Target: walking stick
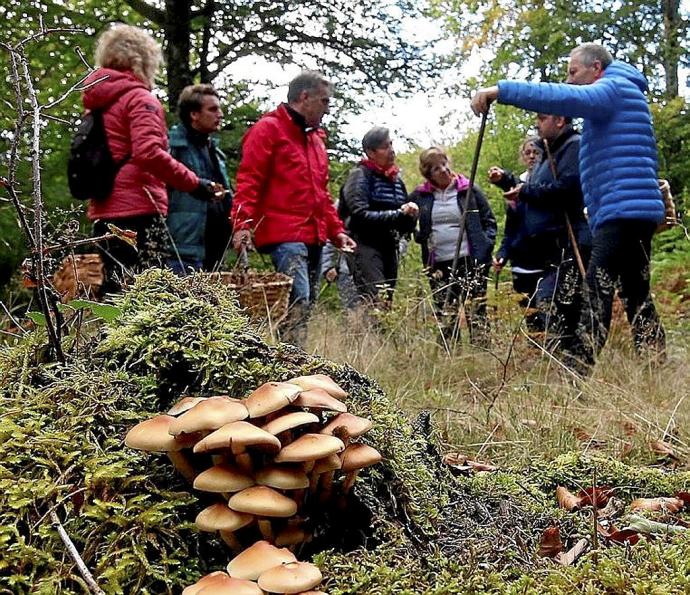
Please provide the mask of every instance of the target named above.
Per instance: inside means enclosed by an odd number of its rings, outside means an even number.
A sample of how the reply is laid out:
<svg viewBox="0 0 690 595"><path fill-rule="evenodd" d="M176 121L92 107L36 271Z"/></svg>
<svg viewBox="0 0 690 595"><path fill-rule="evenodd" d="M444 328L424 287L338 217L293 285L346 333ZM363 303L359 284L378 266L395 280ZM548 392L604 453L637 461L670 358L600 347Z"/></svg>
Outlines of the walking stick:
<svg viewBox="0 0 690 595"><path fill-rule="evenodd" d="M564 215L568 236L573 249L575 258L584 282L586 278L586 272L579 248L568 213L564 209ZM549 144L546 139L542 139L551 171L555 181L558 181L558 176L555 162L549 148Z"/></svg>
<svg viewBox="0 0 690 595"><path fill-rule="evenodd" d="M465 224L467 216L469 204L473 196L473 191L481 148L485 131L488 112L488 108L486 112L482 114L480 127L469 179L469 186L463 202L458 235L456 246L444 302L443 311L445 311L451 299L453 285L457 270L461 246L465 231Z"/></svg>

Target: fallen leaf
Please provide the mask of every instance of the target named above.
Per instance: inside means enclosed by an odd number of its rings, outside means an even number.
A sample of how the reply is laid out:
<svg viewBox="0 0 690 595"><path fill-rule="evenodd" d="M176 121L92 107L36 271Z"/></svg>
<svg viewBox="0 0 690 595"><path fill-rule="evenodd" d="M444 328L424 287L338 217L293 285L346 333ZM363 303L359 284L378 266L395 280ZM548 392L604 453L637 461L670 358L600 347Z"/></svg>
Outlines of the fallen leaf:
<svg viewBox="0 0 690 595"><path fill-rule="evenodd" d="M467 461L467 457L460 453L448 453L442 457L443 463L452 466L464 466Z"/></svg>
<svg viewBox="0 0 690 595"><path fill-rule="evenodd" d="M612 490L606 486L598 486L596 487L589 487L582 490L577 494L582 498L583 505L591 505L597 508L601 508L605 507L612 494Z"/></svg>
<svg viewBox="0 0 690 595"><path fill-rule="evenodd" d="M135 248L137 248L137 232L130 230L122 229L108 222L107 226L110 232L110 233L114 234L117 238Z"/></svg>
<svg viewBox="0 0 690 595"><path fill-rule="evenodd" d="M566 552L561 552L555 556L555 561L564 566L569 566L586 551L589 542L583 538L578 541L571 549Z"/></svg>
<svg viewBox="0 0 690 595"><path fill-rule="evenodd" d="M615 497L611 497L604 508L600 509L597 514L597 517L601 519L605 519L617 516L625 510L625 505L623 501Z"/></svg>
<svg viewBox="0 0 690 595"><path fill-rule="evenodd" d="M630 505L630 510L633 511L643 510L648 511L667 511L671 513L676 513L684 506L684 502L681 498L661 497L656 498L639 498L632 501Z"/></svg>
<svg viewBox="0 0 690 595"><path fill-rule="evenodd" d="M632 422L630 421L626 421L622 423L623 430L626 436L632 436L638 432L638 427Z"/></svg>
<svg viewBox="0 0 690 595"><path fill-rule="evenodd" d="M607 446L606 440L600 439L595 438L593 434L591 434L583 429L579 427L573 428L573 433L579 442L585 443L590 448L603 448Z"/></svg>
<svg viewBox="0 0 690 595"><path fill-rule="evenodd" d="M627 543L631 545L635 545L640 539L640 535L636 530L630 529L623 529L621 530L615 530L609 534L608 539L614 543L623 544Z"/></svg>
<svg viewBox="0 0 690 595"><path fill-rule="evenodd" d="M662 440L654 440L650 442L651 449L657 454L678 461L679 457L675 453L673 447L668 443Z"/></svg>
<svg viewBox="0 0 690 595"><path fill-rule="evenodd" d="M628 525L625 529L630 529L642 533L646 533L654 535L661 535L673 533L687 533L688 528L678 525L658 522L636 515L630 515L628 518Z"/></svg>
<svg viewBox="0 0 690 595"><path fill-rule="evenodd" d="M676 492L675 497L683 501L686 506L690 507L690 493L688 492Z"/></svg>
<svg viewBox="0 0 690 595"><path fill-rule="evenodd" d="M531 429L537 429L538 427L538 423L536 420L530 419L521 419L520 418L519 423L528 427Z"/></svg>
<svg viewBox="0 0 690 595"><path fill-rule="evenodd" d="M558 486L556 489L556 497L560 507L570 511L578 510L582 505L582 498L577 496L569 491L568 489L562 486Z"/></svg>
<svg viewBox="0 0 690 595"><path fill-rule="evenodd" d="M545 529L542 535L538 552L538 556L553 558L563 550L563 544L560 537L559 527L555 526L552 526Z"/></svg>
<svg viewBox="0 0 690 595"><path fill-rule="evenodd" d="M490 464L471 460L466 460L466 464L470 466L474 471L479 472L490 472L497 471L499 468Z"/></svg>

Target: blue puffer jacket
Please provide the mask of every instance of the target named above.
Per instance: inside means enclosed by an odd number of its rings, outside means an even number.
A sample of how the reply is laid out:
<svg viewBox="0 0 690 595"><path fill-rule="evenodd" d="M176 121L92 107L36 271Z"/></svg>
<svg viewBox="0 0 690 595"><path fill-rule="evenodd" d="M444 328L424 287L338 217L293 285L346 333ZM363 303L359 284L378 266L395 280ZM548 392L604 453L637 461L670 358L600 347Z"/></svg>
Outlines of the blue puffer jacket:
<svg viewBox="0 0 690 595"><path fill-rule="evenodd" d="M169 188L168 225L172 240L175 244L178 253L184 258L203 261L205 257L207 217L211 203L197 198L188 193ZM195 134L181 124L177 124L170 129L169 134L170 153L179 161L183 163L200 177L221 183L226 189L230 188L226 167L224 154L217 148L216 140L212 139L207 146L200 135L196 142L189 136ZM210 151L214 152L216 164L213 163Z"/></svg>
<svg viewBox="0 0 690 595"><path fill-rule="evenodd" d="M595 230L605 222L618 219L632 219L661 223L664 218L664 207L657 181L657 151L650 113L644 93L648 87L643 75L630 65L615 60L606 69L602 78L590 85L575 85L552 83L531 83L512 81L499 81L498 102L538 112L583 118L582 140L579 153L581 182L591 230Z"/></svg>

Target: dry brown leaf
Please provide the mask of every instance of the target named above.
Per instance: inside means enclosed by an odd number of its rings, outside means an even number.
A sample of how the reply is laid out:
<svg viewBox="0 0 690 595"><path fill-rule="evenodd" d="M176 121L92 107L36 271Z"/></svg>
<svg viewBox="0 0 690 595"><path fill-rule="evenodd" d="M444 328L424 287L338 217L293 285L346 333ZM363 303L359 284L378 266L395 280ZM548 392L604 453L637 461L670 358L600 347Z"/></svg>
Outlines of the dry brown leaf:
<svg viewBox="0 0 690 595"><path fill-rule="evenodd" d="M676 492L675 497L683 501L686 506L686 507L690 507L690 493L688 492Z"/></svg>
<svg viewBox="0 0 690 595"><path fill-rule="evenodd" d="M583 505L591 505L598 509L605 507L613 492L608 486L597 486L595 487L591 487L581 490L577 495L582 498Z"/></svg>
<svg viewBox="0 0 690 595"><path fill-rule="evenodd" d="M498 467L490 464L476 461L469 460L466 460L466 464L470 466L474 471L479 472L492 472L498 470Z"/></svg>
<svg viewBox="0 0 690 595"><path fill-rule="evenodd" d="M538 427L538 422L532 419L528 419L524 418L526 419L520 419L519 422L520 423L525 426L529 427L531 429L537 429Z"/></svg>
<svg viewBox="0 0 690 595"><path fill-rule="evenodd" d="M589 542L583 538L578 541L571 549L566 552L562 552L556 555L555 558L556 562L564 566L568 566L574 563L586 550Z"/></svg>
<svg viewBox="0 0 690 595"><path fill-rule="evenodd" d="M624 529L620 530L615 530L608 534L608 539L614 543L623 544L628 543L632 545L636 544L640 539L640 533L632 529Z"/></svg>
<svg viewBox="0 0 690 595"><path fill-rule="evenodd" d="M448 453L442 457L443 463L452 466L464 466L467 462L467 456L460 453Z"/></svg>
<svg viewBox="0 0 690 595"><path fill-rule="evenodd" d="M556 497L560 507L570 511L578 510L582 505L582 498L572 493L566 488L562 486L558 486L556 489Z"/></svg>
<svg viewBox="0 0 690 595"><path fill-rule="evenodd" d="M563 545L560 536L559 527L555 526L552 526L545 529L542 535L538 552L538 556L553 558L563 551Z"/></svg>
<svg viewBox="0 0 690 595"><path fill-rule="evenodd" d="M659 497L657 498L639 498L632 501L630 505L630 510L633 511L643 510L650 511L667 511L671 513L676 513L684 506L684 502L681 498L663 497Z"/></svg>
<svg viewBox="0 0 690 595"><path fill-rule="evenodd" d="M679 460L678 456L676 455L672 446L668 443L662 440L654 440L650 442L650 448L657 454L663 456L668 457L674 460Z"/></svg>

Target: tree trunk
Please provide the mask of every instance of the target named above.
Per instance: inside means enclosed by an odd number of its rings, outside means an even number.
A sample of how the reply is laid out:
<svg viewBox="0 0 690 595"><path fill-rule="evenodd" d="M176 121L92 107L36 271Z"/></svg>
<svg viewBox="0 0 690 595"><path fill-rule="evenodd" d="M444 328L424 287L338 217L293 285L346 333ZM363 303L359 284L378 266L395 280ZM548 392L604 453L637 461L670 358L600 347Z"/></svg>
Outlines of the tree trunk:
<svg viewBox="0 0 690 595"><path fill-rule="evenodd" d="M168 104L171 111L175 110L179 95L184 87L193 83L190 65L191 49L191 8L192 0L165 0L165 34L166 38L165 55L167 66L168 92Z"/></svg>
<svg viewBox="0 0 690 595"><path fill-rule="evenodd" d="M679 93L678 71L680 54L679 43L680 16L679 12L680 0L663 0L664 38L662 44L663 65L665 73L666 87L665 94L668 99L676 98Z"/></svg>

